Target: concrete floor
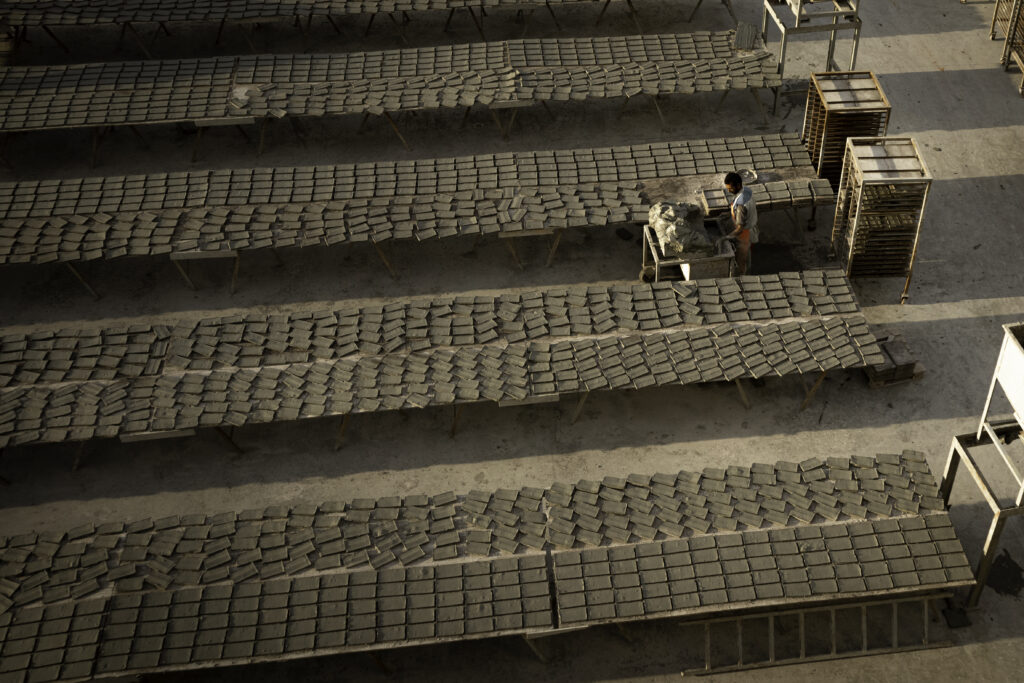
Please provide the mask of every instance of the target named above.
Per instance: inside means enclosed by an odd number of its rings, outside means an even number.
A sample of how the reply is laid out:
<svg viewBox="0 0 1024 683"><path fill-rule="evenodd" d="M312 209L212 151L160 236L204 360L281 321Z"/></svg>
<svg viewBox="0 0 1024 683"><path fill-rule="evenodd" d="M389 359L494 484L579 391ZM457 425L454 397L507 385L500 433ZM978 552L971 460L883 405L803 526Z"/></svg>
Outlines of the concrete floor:
<svg viewBox="0 0 1024 683"><path fill-rule="evenodd" d="M331 449L335 421L249 427L238 436L247 454L234 457L213 436L131 445L104 443L90 446L83 468L72 474L73 446L8 449L0 471L12 484L0 489L0 535L201 509L212 512L281 503L526 485L807 457L922 450L939 476L953 434L971 431L979 414L1001 340L1001 324L1024 319L1024 242L1019 235L1024 179L1024 100L1017 93L1020 74L1003 72L998 63L1001 45L987 39L992 3L925 0L866 1L858 68L875 70L894 108L890 133L915 136L935 177L908 305L898 306L901 280L858 281L855 288L869 320L900 332L928 370L921 382L873 391L859 374L829 378L812 407L797 413L801 391L797 381L779 380L750 390L754 408L744 411L730 387L702 387L593 395L578 423L568 424L569 404L520 408L472 407L464 411L457 438L447 436L448 411L434 410L355 417L344 450ZM0 274L0 321L7 326L139 316L197 316L238 307L288 308L439 293L632 279L639 269L639 247L608 232L577 233L564 243L553 268L542 267L544 243L525 245L526 271L515 271L498 243L397 244L392 255L403 276L392 282L367 249L285 252L285 268L276 268L270 254L245 257L238 294L228 294L228 262L206 262L195 272L201 291L186 291L167 262L147 261L86 264L84 271L105 296L95 303L59 268L5 268ZM527 111L509 143L503 142L482 113L460 132L458 114L410 116L404 124L414 150L406 152L382 124L357 135L357 120L311 125L305 147L295 142L287 126L272 131L270 152L257 162L252 148L230 129L208 136L199 167L327 163L729 136L801 129L802 98L785 99L765 126L751 99L734 93L716 114L714 96L677 97L667 108L669 130L662 130L653 111L636 104L618 116L618 105L565 105L552 123L542 109ZM629 642L609 629L568 635L541 644L555 656L543 665L518 641L494 641L387 653L387 675L367 656L355 655L152 678L167 681L412 680L662 681L679 677L682 631L672 625L638 626ZM1019 680L1024 654L1020 598L989 589L953 648L720 676L732 680ZM0 175L4 179L168 171L190 168L191 134L171 129L147 132L148 151L126 133L116 133L102 148L100 167L88 169L89 138L79 134L29 136L12 140L7 153L17 170ZM23 55L24 63L139 57L130 45L115 53L116 32L68 33L62 34L75 52L68 58L39 34ZM638 2L647 30L674 32L725 29L730 19L719 4L710 0L691 25L682 22L693 3ZM952 516L970 557L977 557L991 515L965 478L954 491ZM341 38L325 25L313 31L314 50L384 49L397 43L379 24L368 38L355 22L345 22ZM213 49L213 30L179 31L156 44L158 56L245 52L237 36ZM595 29L596 7L580 7L559 15L567 35L624 34L636 31L619 6ZM817 234L780 238L807 266L820 261L831 220L822 213ZM416 45L477 39L467 20L446 37L437 18L415 18ZM795 44L786 74L799 77L821 68L825 45L816 39ZM256 32L257 48L270 51L302 50L295 31L283 25ZM490 17L488 39L512 38L521 30L508 18ZM1022 529L1011 521L1002 539L1011 556L1021 560ZM758 23L760 2L737 0L740 18ZM537 14L530 35L557 36L549 18Z"/></svg>

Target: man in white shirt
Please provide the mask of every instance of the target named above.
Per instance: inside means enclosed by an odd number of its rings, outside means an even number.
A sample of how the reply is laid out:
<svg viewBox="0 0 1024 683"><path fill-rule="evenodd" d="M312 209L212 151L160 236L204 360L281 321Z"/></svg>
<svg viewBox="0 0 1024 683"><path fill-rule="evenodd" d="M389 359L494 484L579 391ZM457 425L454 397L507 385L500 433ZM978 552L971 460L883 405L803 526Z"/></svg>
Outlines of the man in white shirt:
<svg viewBox="0 0 1024 683"><path fill-rule="evenodd" d="M727 190L736 197L730 205L730 213L734 229L721 239L732 239L736 244L737 275L746 275L750 261L751 244L758 242L758 227L757 206L750 188L744 188L741 176L737 173L731 172L725 176L724 180Z"/></svg>

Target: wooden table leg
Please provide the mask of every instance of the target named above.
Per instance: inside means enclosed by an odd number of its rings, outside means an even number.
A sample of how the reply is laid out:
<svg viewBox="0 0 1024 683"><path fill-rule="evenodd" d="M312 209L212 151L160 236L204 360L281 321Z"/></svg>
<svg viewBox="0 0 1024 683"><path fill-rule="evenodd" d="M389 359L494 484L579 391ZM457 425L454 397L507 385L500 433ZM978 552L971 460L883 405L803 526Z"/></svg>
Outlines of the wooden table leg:
<svg viewBox="0 0 1024 683"><path fill-rule="evenodd" d="M559 245L563 230L561 229L556 231L554 239L549 250L548 256L546 260L546 267L550 267L551 265L557 249Z"/></svg>
<svg viewBox="0 0 1024 683"><path fill-rule="evenodd" d="M233 265L231 281L230 292L232 294L236 293L237 289L237 283L240 266L240 252L236 252Z"/></svg>
<svg viewBox="0 0 1024 683"><path fill-rule="evenodd" d="M800 407L800 411L804 410L809 404L820 387L823 383L827 375L827 371L822 371L815 382L807 393Z"/></svg>
<svg viewBox="0 0 1024 683"><path fill-rule="evenodd" d="M69 49L53 32L48 26L42 24L41 29L59 46L60 46L65 53L70 53Z"/></svg>
<svg viewBox="0 0 1024 683"><path fill-rule="evenodd" d="M214 427L214 431L224 439L237 454L242 455L246 452L235 442L233 436L233 431L230 433L222 427Z"/></svg>
<svg viewBox="0 0 1024 683"><path fill-rule="evenodd" d="M450 430L450 438L454 438L457 432L457 428L459 419L464 406L462 404L453 406L451 429Z"/></svg>
<svg viewBox="0 0 1024 683"><path fill-rule="evenodd" d="M557 31L561 31L561 27L555 14L553 9L550 4L549 0L545 0L545 4L555 24Z"/></svg>
<svg viewBox="0 0 1024 683"><path fill-rule="evenodd" d="M395 122L389 113L386 110L382 115L384 116L402 143L406 150L410 150L409 146L403 135L402 135Z"/></svg>
<svg viewBox="0 0 1024 683"><path fill-rule="evenodd" d="M72 472L76 472L80 468L87 442L83 441L78 444L72 465Z"/></svg>
<svg viewBox="0 0 1024 683"><path fill-rule="evenodd" d="M398 278L397 274L393 268L382 248L375 240L370 240L379 257L384 264L387 270L393 279L397 280Z"/></svg>
<svg viewBox="0 0 1024 683"><path fill-rule="evenodd" d="M93 288L73 265L69 262L65 262L65 265L68 269L90 294L94 300L98 300L101 298L97 291Z"/></svg>
<svg viewBox="0 0 1024 683"><path fill-rule="evenodd" d="M524 267L518 256L513 240L515 238L507 238L503 240L512 257L514 262L519 270L524 270Z"/></svg>
<svg viewBox="0 0 1024 683"><path fill-rule="evenodd" d="M742 383L741 379L738 378L733 381L738 391L741 401L745 407L745 408L749 409L751 406Z"/></svg>
<svg viewBox="0 0 1024 683"><path fill-rule="evenodd" d="M585 403L589 395L590 391L586 391L581 393L573 412L571 419L571 423L574 424L578 421Z"/></svg>
<svg viewBox="0 0 1024 683"><path fill-rule="evenodd" d="M344 436L351 416L350 412L343 415L335 440L334 450L336 451L342 448Z"/></svg>
<svg viewBox="0 0 1024 683"><path fill-rule="evenodd" d="M466 9L470 15L473 22L477 29L480 36L481 36L481 40L486 41L486 37L482 25L482 17L478 19L472 7L466 7Z"/></svg>
<svg viewBox="0 0 1024 683"><path fill-rule="evenodd" d="M187 285L191 290L195 291L197 288L186 272L180 261L176 260L172 260L172 262L175 266L182 277L185 281Z"/></svg>

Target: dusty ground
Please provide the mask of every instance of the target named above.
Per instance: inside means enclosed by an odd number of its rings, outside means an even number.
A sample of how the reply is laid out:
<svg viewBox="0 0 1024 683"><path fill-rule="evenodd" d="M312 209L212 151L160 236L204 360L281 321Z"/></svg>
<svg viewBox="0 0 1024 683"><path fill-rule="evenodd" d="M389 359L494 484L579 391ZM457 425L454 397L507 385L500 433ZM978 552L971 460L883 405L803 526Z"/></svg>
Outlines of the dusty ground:
<svg viewBox="0 0 1024 683"><path fill-rule="evenodd" d="M751 390L754 408L744 411L731 388L710 387L594 395L577 425L568 424L568 405L519 408L474 407L464 411L457 438L447 436L448 411L435 410L356 417L342 452L330 448L336 423L328 421L248 428L238 436L247 454L234 457L213 437L129 445L92 445L81 470L71 473L73 447L10 448L0 466L12 485L0 489L0 534L194 510L219 511L285 502L545 484L554 481L836 454L870 454L912 448L924 451L939 475L953 434L971 431L981 409L1005 323L1024 319L1023 243L1019 230L1024 181L1024 101L1016 92L1020 74L1007 74L997 65L1001 45L987 40L991 3L924 0L873 0L863 5L865 23L857 67L876 71L894 107L890 133L915 136L935 177L909 304L898 306L901 281L860 281L855 285L869 320L901 332L928 370L922 382L872 391L859 374L829 379L810 410L797 412L801 387L794 381L777 381ZM639 271L639 246L602 230L569 238L552 268L542 267L544 243L526 246L527 270L514 270L499 243L398 244L392 252L402 278L392 282L369 251L356 248L285 253L285 268L275 267L270 254L244 258L238 294L228 294L228 262L208 261L195 272L201 291L186 291L168 262L147 261L87 264L84 271L105 296L94 304L62 269L5 269L0 275L0 319L5 326L143 315L197 315L239 307L304 307L324 302L629 279ZM235 130L218 131L204 139L204 158L194 167L305 164L732 136L801 128L801 97L783 99L765 126L751 98L734 93L716 114L714 96L677 98L667 108L669 130L662 130L652 109L571 104L558 108L553 123L541 109L523 115L510 143L503 142L482 112L461 132L458 115L421 115L402 122L413 149L406 152L383 124L357 135L358 120L308 125L303 146L285 125L272 130L270 150L261 160ZM587 631L542 643L554 658L544 665L519 641L500 641L402 651L386 654L387 675L369 657L357 655L154 678L209 681L350 680L669 680L679 676L681 646L693 640L676 626L644 626L631 631L631 643L611 630ZM1019 597L989 590L953 648L732 675L733 680L1016 680L1023 661ZM6 153L17 171L3 171L3 179L165 171L189 168L193 133L168 129L146 133L149 150L123 132L105 142L96 171L88 168L89 139L78 133L13 139ZM129 43L118 53L115 32L68 33L61 34L74 50L68 57L39 34L21 57L31 63L140 56ZM683 21L693 3L637 2L649 32L726 29L729 17L716 1L705 2L692 25ZM830 222L823 211L813 241L774 220L782 246L764 250L759 266L819 263ZM364 38L363 23L346 22L339 37L326 24L312 30L311 50L354 50L396 47L397 39L382 23ZM953 518L972 558L977 555L991 517L965 479L954 492ZM154 45L159 57L248 51L237 34L215 49L212 29L181 29ZM596 27L596 5L559 14L567 35L626 34L636 29L618 6ZM414 45L477 39L466 18L448 36L440 32L441 18L416 17L408 32ZM825 43L810 39L794 46L786 73L797 77L822 66ZM260 50L297 51L304 49L295 30L280 24L255 32ZM521 29L507 15L488 18L488 39L515 37ZM1011 521L1002 539L1012 558L1021 559L1022 529ZM551 19L538 13L531 25L532 36L556 36ZM742 19L759 23L759 2L734 1Z"/></svg>

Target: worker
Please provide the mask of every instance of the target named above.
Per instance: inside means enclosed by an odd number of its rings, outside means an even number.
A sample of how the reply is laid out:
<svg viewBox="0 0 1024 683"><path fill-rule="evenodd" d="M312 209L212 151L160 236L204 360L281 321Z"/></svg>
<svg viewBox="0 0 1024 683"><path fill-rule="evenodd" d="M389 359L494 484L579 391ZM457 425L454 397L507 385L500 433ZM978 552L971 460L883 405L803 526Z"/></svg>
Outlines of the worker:
<svg viewBox="0 0 1024 683"><path fill-rule="evenodd" d="M729 193L735 195L730 207L731 222L733 230L720 239L719 243L727 239L735 242L738 275L746 275L750 262L751 244L758 242L758 222L756 202L750 188L744 188L741 176L735 172L730 172L725 177L724 182Z"/></svg>

